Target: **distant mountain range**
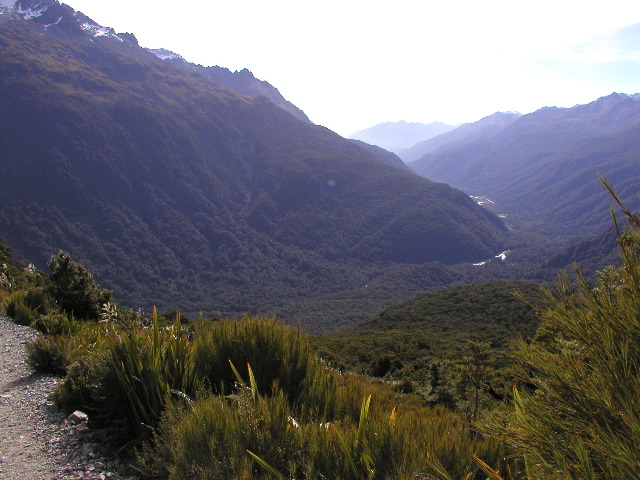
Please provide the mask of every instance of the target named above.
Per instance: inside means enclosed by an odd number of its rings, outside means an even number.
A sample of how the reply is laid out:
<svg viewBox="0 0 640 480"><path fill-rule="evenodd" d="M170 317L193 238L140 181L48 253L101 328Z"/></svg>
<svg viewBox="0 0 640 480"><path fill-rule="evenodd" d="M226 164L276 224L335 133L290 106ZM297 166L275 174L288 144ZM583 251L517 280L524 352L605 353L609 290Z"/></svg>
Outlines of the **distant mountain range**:
<svg viewBox="0 0 640 480"><path fill-rule="evenodd" d="M457 140L439 146L409 164L417 173L431 180L448 183L472 195L488 197L493 203L490 208L505 215L510 224L552 235L584 236L600 232L611 225L609 207L611 200L598 183L598 174L604 175L631 208L637 208L636 197L640 189L640 96L614 93L586 105L580 105L570 108L545 108L502 124L488 134L478 136L474 134L460 136ZM431 145L437 144L438 138L433 139ZM455 130L446 135L456 135Z"/></svg>
<svg viewBox="0 0 640 480"><path fill-rule="evenodd" d="M271 96L249 96L219 85L200 71L162 58L140 47L132 34L118 34L55 0L1 2L0 21L0 235L24 258L44 268L50 255L62 248L87 265L102 285L114 290L115 299L127 306L156 304L162 309L178 308L185 312L228 315L250 311L276 314L292 303L353 292L402 265L469 262L488 259L505 248L507 232L502 222L459 190L429 181L383 160L380 155L296 116L275 104ZM359 297L369 310L378 310L389 298L381 281L376 288L365 289ZM293 312L289 320L319 318L319 311Z"/></svg>
<svg viewBox="0 0 640 480"><path fill-rule="evenodd" d="M398 121L400 122L385 122L363 130L351 134L349 138L362 141L385 149L395 153L399 153L417 143L437 136L452 130L454 126L449 125L439 122L435 122L428 124L413 122Z"/></svg>
<svg viewBox="0 0 640 480"><path fill-rule="evenodd" d="M513 112L497 112L476 122L464 124L453 129L447 132L415 144L411 147L401 151L399 155L404 162L409 163L417 160L425 155L448 147L454 144L458 148L465 144L495 135L519 118L521 114Z"/></svg>

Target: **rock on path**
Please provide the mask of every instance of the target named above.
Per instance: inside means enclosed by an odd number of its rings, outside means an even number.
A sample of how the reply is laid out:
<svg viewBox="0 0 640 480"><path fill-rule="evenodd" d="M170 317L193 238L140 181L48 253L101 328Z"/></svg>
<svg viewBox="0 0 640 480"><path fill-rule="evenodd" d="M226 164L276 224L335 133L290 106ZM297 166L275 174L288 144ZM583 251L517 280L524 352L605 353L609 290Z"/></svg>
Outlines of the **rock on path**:
<svg viewBox="0 0 640 480"><path fill-rule="evenodd" d="M89 429L84 423L74 424L66 419L66 415L59 411L48 398L58 381L55 377L32 373L25 361L26 356L25 347L26 342L36 337L37 333L30 328L17 325L7 317L0 314L0 478L4 480L68 480L85 479L89 480L124 479L132 480L137 477L124 476L125 466L102 455L103 449L96 441L98 435Z"/></svg>

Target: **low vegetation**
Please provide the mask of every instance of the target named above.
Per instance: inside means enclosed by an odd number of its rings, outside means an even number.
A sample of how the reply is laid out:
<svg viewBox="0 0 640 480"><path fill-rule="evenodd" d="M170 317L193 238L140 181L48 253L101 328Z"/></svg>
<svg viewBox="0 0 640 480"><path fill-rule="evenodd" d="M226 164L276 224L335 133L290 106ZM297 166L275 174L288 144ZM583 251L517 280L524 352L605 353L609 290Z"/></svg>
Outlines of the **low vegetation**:
<svg viewBox="0 0 640 480"><path fill-rule="evenodd" d="M499 442L474 435L464 417L446 408L426 406L420 397L400 392L391 383L337 371L312 353L308 337L302 331L281 324L273 319L249 317L239 320L215 319L186 320L176 315L172 323L153 312L149 317L117 308L114 304L103 304L99 319L75 318L76 305L62 306L47 293L60 286L59 276L51 275L42 290L41 305L29 307L35 318L32 324L44 334L28 346L31 367L63 377L53 396L58 404L67 409L82 408L90 412L93 425L109 427L112 440L137 451L137 465L144 478L352 478L400 478L433 475L442 468L462 477L479 471L469 454L485 457L494 468L503 468L507 449ZM100 289L86 281L85 294L76 297L80 304ZM84 270L74 267L77 277L86 278Z"/></svg>
<svg viewBox="0 0 640 480"><path fill-rule="evenodd" d="M529 478L562 479L640 479L640 411L637 400L640 392L640 217L625 209L614 191L607 185L609 191L623 209L629 227L624 231L618 228L618 239L623 264L622 268L610 267L601 272L596 283L592 286L578 270L575 286L565 277L560 281L556 292L548 295L551 305L541 311L544 321L533 342L520 342L516 351L522 383L515 389L513 409L486 422L482 429L501 438L520 452L527 466Z"/></svg>
<svg viewBox="0 0 640 480"><path fill-rule="evenodd" d="M88 409L94 426L107 427L112 441L127 447L142 478L167 479L285 478L388 479L423 478L443 480L633 479L640 477L640 416L636 401L640 393L640 217L625 209L626 226L617 228L623 266L604 269L593 284L577 269L574 283L566 277L542 295L532 285L502 283L431 294L386 311L339 339L344 356L313 338L314 348L306 334L269 318L210 319L151 314L123 310L108 301L102 304L97 315L77 316L78 305L107 293L88 281L68 305L60 301L61 276L42 276L12 260L9 249L3 246L3 288L0 297L5 308L43 333L27 347L32 368L62 376L53 398L61 407ZM499 296L517 289L531 304L513 304ZM85 270L76 265L69 276L88 279ZM457 311L453 325L443 316ZM515 347L507 347L516 336Z"/></svg>

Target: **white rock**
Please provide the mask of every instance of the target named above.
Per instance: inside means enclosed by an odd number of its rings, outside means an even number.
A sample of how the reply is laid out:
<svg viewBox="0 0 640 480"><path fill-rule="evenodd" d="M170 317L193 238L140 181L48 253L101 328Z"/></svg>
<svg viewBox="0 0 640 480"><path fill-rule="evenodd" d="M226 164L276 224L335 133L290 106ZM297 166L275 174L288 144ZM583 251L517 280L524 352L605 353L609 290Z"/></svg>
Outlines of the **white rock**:
<svg viewBox="0 0 640 480"><path fill-rule="evenodd" d="M88 420L88 415L82 411L76 410L70 416L69 414L68 420L71 424L76 425L82 423L86 423Z"/></svg>

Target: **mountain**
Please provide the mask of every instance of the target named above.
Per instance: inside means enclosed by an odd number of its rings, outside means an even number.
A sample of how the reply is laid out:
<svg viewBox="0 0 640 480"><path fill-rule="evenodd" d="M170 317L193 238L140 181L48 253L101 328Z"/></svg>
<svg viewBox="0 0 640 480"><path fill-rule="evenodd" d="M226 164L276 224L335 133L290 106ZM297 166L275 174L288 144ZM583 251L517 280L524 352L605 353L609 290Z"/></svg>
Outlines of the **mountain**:
<svg viewBox="0 0 640 480"><path fill-rule="evenodd" d="M541 268L549 268L570 270L573 265L578 265L585 275L592 275L596 272L604 269L610 265L621 265L621 260L619 253L619 249L617 233L614 226L597 235L588 237L580 241L570 245L550 257L544 261Z"/></svg>
<svg viewBox="0 0 640 480"><path fill-rule="evenodd" d="M311 122L305 113L283 97L277 89L267 82L256 79L252 73L247 69L233 72L226 68L218 66L212 66L206 67L188 62L184 58L177 54L165 49L148 49L159 58L186 70L201 74L216 84L230 88L240 93L247 95L262 95L270 99L273 103L282 108L298 119L307 122Z"/></svg>
<svg viewBox="0 0 640 480"><path fill-rule="evenodd" d="M17 255L44 268L50 256L61 248L86 265L122 305L133 307L157 304L160 309L176 308L191 314L276 313L295 302L317 299L330 303L332 293L360 292L362 286L399 266L477 261L490 257L505 248L506 230L502 222L462 192L381 162L375 155L328 130L297 119L263 96L246 96L218 85L201 75L176 66L139 47L132 34L117 34L54 0L3 2L0 24L0 216L0 236L13 246ZM358 318L384 306L386 285L366 290L361 300L373 299ZM316 309L284 320L330 324L319 301ZM353 312L344 312L353 323Z"/></svg>
<svg viewBox="0 0 640 480"><path fill-rule="evenodd" d="M611 200L598 183L598 174L604 175L630 207L635 208L635 199L640 185L640 96L614 93L586 105L580 105L570 108L545 108L519 118L497 134L461 145L455 144L424 156L410 165L417 173L435 181L446 182L473 195L488 197L494 203L491 208L507 216L508 223L552 235L583 236L602 231L610 225L609 207Z"/></svg>
<svg viewBox="0 0 640 480"><path fill-rule="evenodd" d="M489 116L483 118L477 122L464 124L452 130L416 144L398 153L403 162L409 163L419 159L425 155L443 149L450 148L454 145L458 146L483 138L488 138L500 132L509 125L519 118L521 114L513 112L497 112Z"/></svg>
<svg viewBox="0 0 640 480"><path fill-rule="evenodd" d="M377 158L382 162L388 165L394 166L401 169L408 171L412 171L400 158L399 156L382 148L375 145L371 145L367 143L357 140L352 139L351 142L366 150Z"/></svg>
<svg viewBox="0 0 640 480"><path fill-rule="evenodd" d="M400 122L385 122L351 134L349 138L362 141L369 144L375 145L395 153L397 153L417 143L447 132L451 130L455 127L438 122L427 124L412 122L398 121Z"/></svg>

